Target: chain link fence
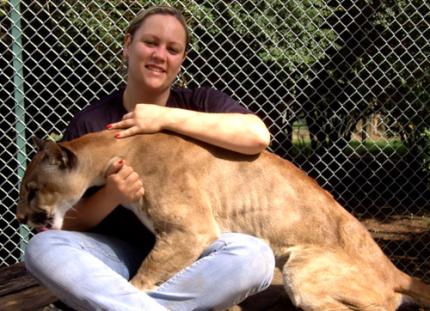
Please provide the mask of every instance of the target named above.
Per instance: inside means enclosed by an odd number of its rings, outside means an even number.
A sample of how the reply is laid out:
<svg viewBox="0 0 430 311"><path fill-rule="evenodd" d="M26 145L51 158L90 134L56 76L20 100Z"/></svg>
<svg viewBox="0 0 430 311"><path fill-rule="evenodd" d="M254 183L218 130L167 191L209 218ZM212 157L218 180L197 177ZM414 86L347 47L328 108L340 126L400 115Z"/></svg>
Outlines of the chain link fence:
<svg viewBox="0 0 430 311"><path fill-rule="evenodd" d="M124 73L121 55L123 32L129 20L142 8L154 4L171 4L182 10L188 18L193 38L192 49L184 66L183 73L189 87L212 86L228 93L262 117L273 135L272 151L295 162L327 189L350 211L366 224L384 250L400 268L416 276L430 280L430 243L429 174L427 166L430 160L429 125L430 115L430 43L429 4L425 1L360 1L277 0L265 1L122 1L80 0L42 1L0 1L0 82L1 123L0 178L0 266L11 265L21 260L26 241L33 234L25 227L21 227L14 218L19 182L27 161L35 153L29 139L32 135L58 137L76 112L91 102L109 93L124 84Z"/></svg>

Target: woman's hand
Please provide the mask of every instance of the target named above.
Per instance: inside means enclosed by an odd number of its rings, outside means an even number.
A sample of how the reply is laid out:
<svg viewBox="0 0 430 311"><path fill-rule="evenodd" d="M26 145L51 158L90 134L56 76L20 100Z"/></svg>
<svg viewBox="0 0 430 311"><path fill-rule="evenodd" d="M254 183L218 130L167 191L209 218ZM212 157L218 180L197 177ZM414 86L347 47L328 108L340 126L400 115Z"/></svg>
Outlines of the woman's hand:
<svg viewBox="0 0 430 311"><path fill-rule="evenodd" d="M144 191L143 184L138 174L134 171L132 167L126 164L124 160L119 160L114 163L111 167L107 173L106 185L105 186L107 192L111 197L112 201L119 205L124 205L135 202L140 199L144 195Z"/></svg>
<svg viewBox="0 0 430 311"><path fill-rule="evenodd" d="M116 135L117 138L122 138L131 136L137 134L142 134L155 133L163 130L166 122L169 109L163 106L154 105L150 104L137 104L134 110L124 115L121 121L107 125L108 129L125 129Z"/></svg>

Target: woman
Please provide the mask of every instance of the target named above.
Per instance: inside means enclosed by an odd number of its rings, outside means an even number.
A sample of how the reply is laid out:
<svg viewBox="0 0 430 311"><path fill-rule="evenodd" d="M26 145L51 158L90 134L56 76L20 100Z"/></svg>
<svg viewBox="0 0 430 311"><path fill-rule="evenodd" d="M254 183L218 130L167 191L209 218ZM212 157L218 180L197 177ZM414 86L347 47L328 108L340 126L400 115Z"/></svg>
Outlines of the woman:
<svg viewBox="0 0 430 311"><path fill-rule="evenodd" d="M121 206L134 201L144 195L143 183L136 172L123 161L118 161L110 172L105 185L98 189L93 189L66 216L64 227L67 231L47 231L36 235L29 243L26 253L25 263L29 271L67 304L77 310L219 310L237 304L248 296L265 289L271 282L274 265L273 255L267 244L254 237L237 233L225 233L207 248L198 260L161 285L157 290L145 293L132 286L128 281L134 274L154 243L154 237L141 225L137 219ZM262 121L225 94L209 88L189 89L171 88L186 56L189 43L189 36L184 18L179 12L169 7L154 7L138 14L127 29L124 42L123 55L128 67L126 87L89 106L77 114L65 132L66 141L90 132L99 131L105 128L123 129L116 137L121 139L130 135L168 130L244 154L256 154L265 149L269 143L270 135Z"/></svg>

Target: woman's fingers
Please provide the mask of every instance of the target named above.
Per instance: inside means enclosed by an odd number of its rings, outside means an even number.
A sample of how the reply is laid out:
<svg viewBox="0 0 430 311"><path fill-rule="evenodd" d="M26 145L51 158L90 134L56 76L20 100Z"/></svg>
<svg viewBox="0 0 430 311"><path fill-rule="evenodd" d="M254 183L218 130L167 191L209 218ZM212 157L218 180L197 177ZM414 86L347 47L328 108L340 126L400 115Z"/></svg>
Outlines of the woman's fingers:
<svg viewBox="0 0 430 311"><path fill-rule="evenodd" d="M115 161L108 169L106 173L106 177L107 176L118 173L120 171L124 164L124 160L120 159L120 160Z"/></svg>
<svg viewBox="0 0 430 311"><path fill-rule="evenodd" d="M136 134L139 133L139 130L137 126L134 126L119 132L115 135L115 138L123 138L131 136Z"/></svg>
<svg viewBox="0 0 430 311"><path fill-rule="evenodd" d="M125 113L127 114L123 115L122 120L131 119L135 118L134 117L134 112L128 112L130 113Z"/></svg>
<svg viewBox="0 0 430 311"><path fill-rule="evenodd" d="M106 128L109 129L126 129L131 127L135 125L135 123L134 119L130 118L132 119L124 119L120 121L113 123L107 125Z"/></svg>
<svg viewBox="0 0 430 311"><path fill-rule="evenodd" d="M114 191L116 192L116 196L121 204L124 204L135 201L144 195L144 191L143 184L137 172L135 172L133 168L123 162L121 168L115 174L110 176L114 185Z"/></svg>
<svg viewBox="0 0 430 311"><path fill-rule="evenodd" d="M118 129L122 130L115 135L116 138L122 138L127 137L138 134L155 133L161 131L166 121L166 112L169 111L166 107L160 107L156 105L138 104L133 112L130 112L124 115L121 121L120 121L106 125L108 129Z"/></svg>

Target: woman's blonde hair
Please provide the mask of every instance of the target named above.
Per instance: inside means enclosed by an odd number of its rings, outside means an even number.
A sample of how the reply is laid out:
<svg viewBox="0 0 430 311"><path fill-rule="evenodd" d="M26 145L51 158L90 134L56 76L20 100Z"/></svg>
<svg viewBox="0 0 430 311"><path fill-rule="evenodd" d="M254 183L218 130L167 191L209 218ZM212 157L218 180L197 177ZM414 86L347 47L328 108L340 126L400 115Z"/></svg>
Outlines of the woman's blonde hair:
<svg viewBox="0 0 430 311"><path fill-rule="evenodd" d="M191 42L190 35L185 17L183 15L180 11L173 7L167 6L154 6L147 9L141 10L131 21L125 32L131 36L131 40L133 40L133 36L137 30L149 16L156 15L169 15L174 17L180 22L184 29L186 34L185 51L186 52L189 50Z"/></svg>

